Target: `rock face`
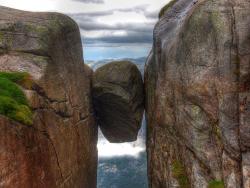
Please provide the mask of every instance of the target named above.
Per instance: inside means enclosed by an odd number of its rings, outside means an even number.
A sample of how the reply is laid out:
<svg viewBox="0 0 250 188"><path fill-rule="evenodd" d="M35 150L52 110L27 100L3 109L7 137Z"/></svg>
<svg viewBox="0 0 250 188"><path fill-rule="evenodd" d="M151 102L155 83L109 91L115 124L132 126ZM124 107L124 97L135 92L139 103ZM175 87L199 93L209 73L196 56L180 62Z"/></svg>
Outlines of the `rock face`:
<svg viewBox="0 0 250 188"><path fill-rule="evenodd" d="M93 90L94 104L98 119L98 122L103 133L106 138L111 142L118 143L136 141L138 132L141 126L141 122L144 108L143 82L141 77L141 73L135 65L129 62L123 61L125 62L113 62L106 65L96 70L94 74L93 81Z"/></svg>
<svg viewBox="0 0 250 188"><path fill-rule="evenodd" d="M23 187L27 188L32 187L70 187L96 188L96 174L97 152L96 148L97 136L97 130L93 115L91 99L91 82L90 80L92 72L83 64L82 55L82 49L79 30L75 22L69 18L60 14L52 13L34 13L19 11L3 7L0 7L0 71L15 72L28 72L32 77L34 83L30 89L23 89L28 99L33 112L33 125L29 126L18 123L3 116L0 117L0 187Z"/></svg>
<svg viewBox="0 0 250 188"><path fill-rule="evenodd" d="M220 186L230 188L250 188L250 182L250 60L250 0L176 0L172 7L168 8L157 24L154 31L154 46L147 62L145 75L146 93L146 106L148 126L147 140L149 177L150 187L155 188L189 187L202 188Z"/></svg>

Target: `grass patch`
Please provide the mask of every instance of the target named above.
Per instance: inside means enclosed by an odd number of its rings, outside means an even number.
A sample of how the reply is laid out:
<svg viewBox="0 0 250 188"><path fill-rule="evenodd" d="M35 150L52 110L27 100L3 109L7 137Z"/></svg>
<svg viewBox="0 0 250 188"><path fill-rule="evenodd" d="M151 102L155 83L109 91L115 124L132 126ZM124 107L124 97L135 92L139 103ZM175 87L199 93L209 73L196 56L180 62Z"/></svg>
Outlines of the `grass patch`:
<svg viewBox="0 0 250 188"><path fill-rule="evenodd" d="M222 181L217 180L213 180L209 182L208 188L224 188L224 182Z"/></svg>
<svg viewBox="0 0 250 188"><path fill-rule="evenodd" d="M31 78L30 74L29 74L25 72L0 72L0 78L4 78L16 83L22 86L27 89L31 89L31 88L33 84L32 78Z"/></svg>
<svg viewBox="0 0 250 188"><path fill-rule="evenodd" d="M0 114L4 115L14 120L27 125L32 125L33 121L32 120L32 112L28 104L27 98L26 97L19 85L30 87L31 87L32 84L30 75L27 73L15 73L1 72L0 75Z"/></svg>
<svg viewBox="0 0 250 188"><path fill-rule="evenodd" d="M188 177L186 175L184 167L181 163L180 161L176 160L172 163L172 173L174 178L176 178L180 186L180 188L190 188L189 181L188 182Z"/></svg>
<svg viewBox="0 0 250 188"><path fill-rule="evenodd" d="M159 18L161 18L168 9L169 11L169 7L170 8L178 1L176 0L171 0L170 2L161 9L159 14Z"/></svg>

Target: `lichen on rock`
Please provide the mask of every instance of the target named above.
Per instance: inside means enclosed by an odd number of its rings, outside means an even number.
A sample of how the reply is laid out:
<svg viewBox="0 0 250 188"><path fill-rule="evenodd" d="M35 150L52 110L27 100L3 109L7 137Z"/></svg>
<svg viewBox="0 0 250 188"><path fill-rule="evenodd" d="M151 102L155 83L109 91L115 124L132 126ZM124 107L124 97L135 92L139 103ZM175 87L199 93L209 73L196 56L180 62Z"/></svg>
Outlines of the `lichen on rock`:
<svg viewBox="0 0 250 188"><path fill-rule="evenodd" d="M178 160L174 160L172 164L172 171L171 169L174 178L176 178L179 184L180 188L190 188L190 184L184 168L182 163Z"/></svg>
<svg viewBox="0 0 250 188"><path fill-rule="evenodd" d="M224 185L223 181L215 180L211 180L209 183L208 188L224 188Z"/></svg>

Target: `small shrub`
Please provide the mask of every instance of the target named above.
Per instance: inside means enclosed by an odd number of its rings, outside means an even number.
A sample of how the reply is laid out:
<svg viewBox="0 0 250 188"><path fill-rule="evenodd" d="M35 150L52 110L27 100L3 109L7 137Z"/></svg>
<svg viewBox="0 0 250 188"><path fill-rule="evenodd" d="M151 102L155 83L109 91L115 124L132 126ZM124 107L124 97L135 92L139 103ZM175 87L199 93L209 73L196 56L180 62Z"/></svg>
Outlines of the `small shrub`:
<svg viewBox="0 0 250 188"><path fill-rule="evenodd" d="M222 181L217 180L213 180L209 182L208 188L224 188L224 182Z"/></svg>
<svg viewBox="0 0 250 188"><path fill-rule="evenodd" d="M32 112L28 104L28 103L27 99L22 90L17 84L21 84L20 85L24 84L31 83L31 77L27 74L29 73L13 73L1 72L0 75L0 114L4 115L14 120L27 125L31 125L33 123L32 120Z"/></svg>
<svg viewBox="0 0 250 188"><path fill-rule="evenodd" d="M23 123L27 125L31 125L33 124L32 115L33 115L32 112L28 106L23 105L19 105L13 118L14 118L18 121Z"/></svg>

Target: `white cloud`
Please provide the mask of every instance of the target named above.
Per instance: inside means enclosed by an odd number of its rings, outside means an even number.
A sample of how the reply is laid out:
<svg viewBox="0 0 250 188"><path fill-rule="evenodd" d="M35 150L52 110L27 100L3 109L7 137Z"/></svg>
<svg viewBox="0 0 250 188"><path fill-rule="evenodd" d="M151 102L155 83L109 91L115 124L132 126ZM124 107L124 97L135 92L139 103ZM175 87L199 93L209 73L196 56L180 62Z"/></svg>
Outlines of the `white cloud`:
<svg viewBox="0 0 250 188"><path fill-rule="evenodd" d="M135 11L136 6L138 11L138 7L145 6L146 4L149 11L158 10L164 5L170 1L171 0L114 0L0 0L0 5L6 6L18 9L34 11L58 11L64 13L80 13L98 11L103 11L115 9L130 9L130 8ZM94 3L89 3L92 2Z"/></svg>
<svg viewBox="0 0 250 188"><path fill-rule="evenodd" d="M66 14L72 17L79 25L85 44L92 45L102 44L102 46L108 44L113 46L116 43L122 44L123 43L130 43L134 45L134 43L148 44L152 43L152 38L153 28L158 18L158 13L162 7L171 0L97 0L0 0L0 5L2 5L18 9L33 11L54 11Z"/></svg>
<svg viewBox="0 0 250 188"><path fill-rule="evenodd" d="M95 4L104 3L104 1L102 0L72 0L74 1L78 1L84 3L94 3Z"/></svg>
<svg viewBox="0 0 250 188"><path fill-rule="evenodd" d="M123 143L119 144L109 143L104 137L100 131L99 134L99 139L97 147L98 149L98 154L100 158L111 157L129 156L138 157L141 152L145 152L145 146L144 141L139 139L135 142L131 143Z"/></svg>
<svg viewBox="0 0 250 188"><path fill-rule="evenodd" d="M98 153L99 157L103 157L124 156L133 156L138 157L141 152L146 151L144 150L146 149L141 146L133 146L133 145L129 143L115 144L102 143L98 143L97 148L98 146Z"/></svg>
<svg viewBox="0 0 250 188"><path fill-rule="evenodd" d="M56 2L53 0L0 0L0 5L23 10L32 11L47 11L56 10Z"/></svg>

